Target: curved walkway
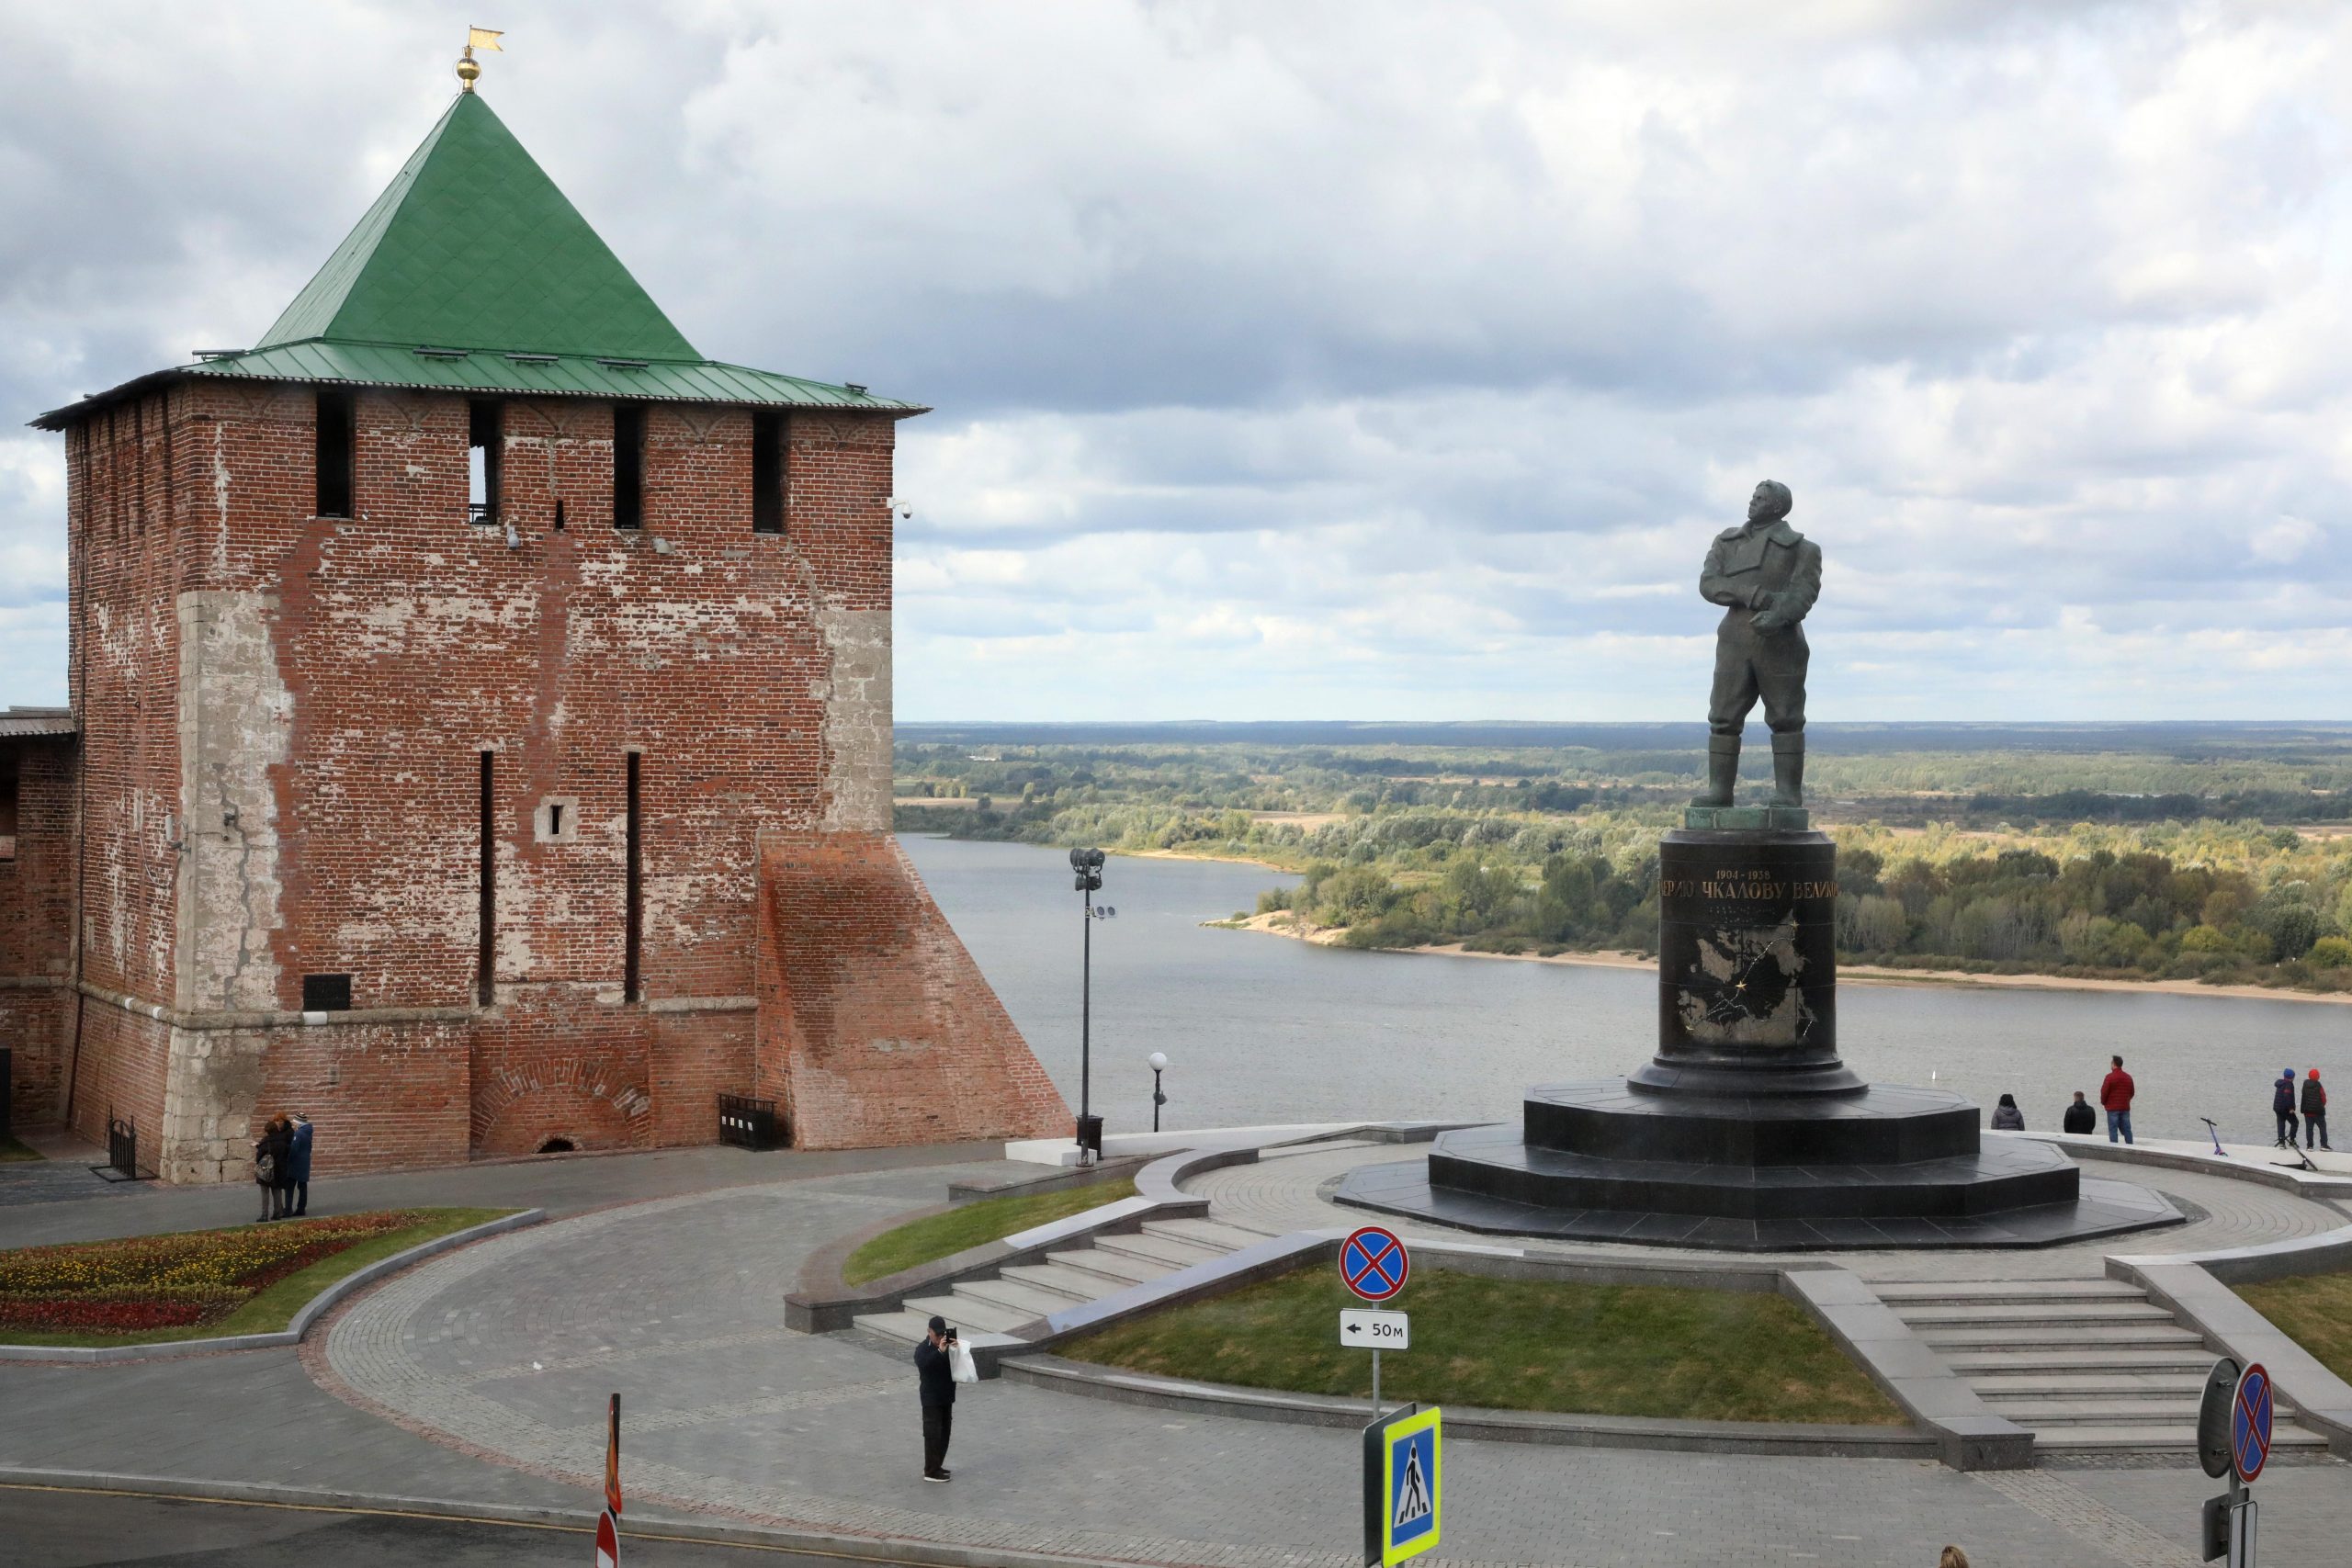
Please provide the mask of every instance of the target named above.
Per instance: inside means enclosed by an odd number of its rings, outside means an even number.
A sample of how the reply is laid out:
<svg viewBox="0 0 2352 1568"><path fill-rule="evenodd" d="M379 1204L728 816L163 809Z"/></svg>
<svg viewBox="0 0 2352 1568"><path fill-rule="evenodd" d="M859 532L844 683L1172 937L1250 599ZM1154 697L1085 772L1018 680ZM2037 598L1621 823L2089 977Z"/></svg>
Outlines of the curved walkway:
<svg viewBox="0 0 2352 1568"><path fill-rule="evenodd" d="M1085 1401L996 1382L965 1392L949 1487L922 1484L911 1369L850 1341L783 1330L780 1298L809 1252L889 1213L930 1204L955 1169L828 1178L661 1200L543 1225L424 1266L348 1308L305 1358L328 1390L442 1444L588 1491L601 1470L604 1398L623 1395L625 1481L632 1496L783 1526L1147 1562L1338 1568L1355 1562L1358 1438L1352 1434ZM1966 1542L1978 1562L2188 1563L2205 1479L2190 1468L1976 1478L1907 1461L1799 1460L1549 1449L1467 1441L1450 1450L1446 1561L1567 1564L1931 1562L1945 1540ZM2334 1465L2281 1472L2265 1529L2279 1551L2290 1515L2332 1532L2352 1528L2352 1490ZM1320 1154L1247 1168L1311 1195Z"/></svg>

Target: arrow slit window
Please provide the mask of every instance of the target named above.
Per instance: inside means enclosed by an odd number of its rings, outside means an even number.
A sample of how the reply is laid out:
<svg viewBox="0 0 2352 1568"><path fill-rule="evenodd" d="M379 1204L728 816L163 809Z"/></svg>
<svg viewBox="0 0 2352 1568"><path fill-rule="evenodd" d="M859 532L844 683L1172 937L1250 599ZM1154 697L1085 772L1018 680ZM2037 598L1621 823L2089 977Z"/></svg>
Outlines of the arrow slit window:
<svg viewBox="0 0 2352 1568"><path fill-rule="evenodd" d="M614 408L613 469L613 525L616 529L635 530L642 528L644 521L643 469L645 417L642 407L617 403Z"/></svg>
<svg viewBox="0 0 2352 1568"><path fill-rule="evenodd" d="M752 531L756 534L781 535L785 533L788 477L786 453L786 423L784 415L771 412L755 412L752 416L753 434L752 454Z"/></svg>
<svg viewBox="0 0 2352 1568"><path fill-rule="evenodd" d="M315 472L315 516L330 518L348 518L354 515L354 399L349 392L322 390L316 397Z"/></svg>
<svg viewBox="0 0 2352 1568"><path fill-rule="evenodd" d="M469 402L469 521L481 525L498 522L503 448L503 403L494 400L476 400Z"/></svg>

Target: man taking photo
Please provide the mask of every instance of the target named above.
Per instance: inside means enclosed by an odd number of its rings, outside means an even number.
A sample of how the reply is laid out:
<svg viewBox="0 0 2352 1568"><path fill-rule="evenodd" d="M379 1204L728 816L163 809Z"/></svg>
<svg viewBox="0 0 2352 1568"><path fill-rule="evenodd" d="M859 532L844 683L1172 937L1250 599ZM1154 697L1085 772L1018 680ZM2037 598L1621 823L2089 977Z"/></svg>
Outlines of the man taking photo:
<svg viewBox="0 0 2352 1568"><path fill-rule="evenodd" d="M948 1352L956 1334L939 1315L931 1317L924 1340L918 1344L912 1355L919 1375L924 1451L922 1480L945 1483L952 1476L944 1464L950 1440L956 1390Z"/></svg>

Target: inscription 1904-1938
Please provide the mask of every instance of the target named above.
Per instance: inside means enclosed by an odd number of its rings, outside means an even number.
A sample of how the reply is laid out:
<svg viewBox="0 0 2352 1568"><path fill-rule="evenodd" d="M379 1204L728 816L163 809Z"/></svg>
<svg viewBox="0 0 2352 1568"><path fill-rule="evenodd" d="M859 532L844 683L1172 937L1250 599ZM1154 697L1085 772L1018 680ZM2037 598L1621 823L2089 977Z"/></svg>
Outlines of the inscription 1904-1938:
<svg viewBox="0 0 2352 1568"><path fill-rule="evenodd" d="M1660 882L1660 895L1665 899L1691 898L1750 900L1763 902L1835 898L1838 890L1836 880L1778 881L1772 871L1759 867L1714 870L1695 877L1666 878Z"/></svg>

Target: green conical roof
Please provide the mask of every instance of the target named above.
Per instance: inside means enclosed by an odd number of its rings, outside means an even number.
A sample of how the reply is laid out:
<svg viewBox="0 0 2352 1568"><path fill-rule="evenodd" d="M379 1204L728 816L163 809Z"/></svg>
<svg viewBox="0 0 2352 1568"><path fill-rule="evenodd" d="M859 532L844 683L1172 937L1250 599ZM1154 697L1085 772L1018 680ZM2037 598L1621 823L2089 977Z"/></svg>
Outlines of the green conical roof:
<svg viewBox="0 0 2352 1568"><path fill-rule="evenodd" d="M36 417L34 426L61 431L98 407L153 385L187 377L427 389L492 396L517 395L865 411L895 417L925 412L922 404L874 395L860 384L822 382L706 359L695 350L482 99L462 93L333 255L253 349L201 352L201 362L150 374Z"/></svg>
<svg viewBox="0 0 2352 1568"><path fill-rule="evenodd" d="M304 341L598 355L656 360L700 360L693 347L480 96L462 92L354 230L255 346L259 349Z"/></svg>

